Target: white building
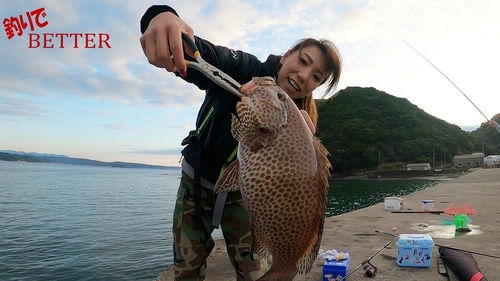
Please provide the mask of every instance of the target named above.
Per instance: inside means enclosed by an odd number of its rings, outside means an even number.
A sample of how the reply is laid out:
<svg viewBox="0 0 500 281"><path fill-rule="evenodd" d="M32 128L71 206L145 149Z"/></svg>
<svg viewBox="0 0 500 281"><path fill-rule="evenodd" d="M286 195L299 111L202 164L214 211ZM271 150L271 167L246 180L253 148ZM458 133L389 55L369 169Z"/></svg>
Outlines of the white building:
<svg viewBox="0 0 500 281"><path fill-rule="evenodd" d="M500 164L500 155L490 155L484 158L484 164L487 165L494 166Z"/></svg>
<svg viewBox="0 0 500 281"><path fill-rule="evenodd" d="M454 167L459 168L464 168L481 167L484 163L484 154L482 153L472 153L474 154L466 155L458 155L454 156L453 161L453 163Z"/></svg>
<svg viewBox="0 0 500 281"><path fill-rule="evenodd" d="M431 170L430 163L415 163L413 164L407 164L407 169L408 171L423 170Z"/></svg>

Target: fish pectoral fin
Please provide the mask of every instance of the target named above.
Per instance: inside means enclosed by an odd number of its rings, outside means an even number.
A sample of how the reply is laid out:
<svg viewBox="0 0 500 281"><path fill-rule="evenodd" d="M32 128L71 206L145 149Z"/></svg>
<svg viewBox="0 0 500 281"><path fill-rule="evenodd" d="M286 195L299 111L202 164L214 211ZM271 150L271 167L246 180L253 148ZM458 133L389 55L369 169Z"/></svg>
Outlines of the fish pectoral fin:
<svg viewBox="0 0 500 281"><path fill-rule="evenodd" d="M242 127L239 117L234 114L232 114L231 128L231 132L234 138L239 141L243 140L244 136L243 132L242 134L241 125Z"/></svg>
<svg viewBox="0 0 500 281"><path fill-rule="evenodd" d="M270 253L261 236L257 229L252 225L253 241L252 239L251 249L252 253L256 253L257 254L261 257L265 258L270 256Z"/></svg>
<svg viewBox="0 0 500 281"><path fill-rule="evenodd" d="M239 172L239 160L237 159L227 167L216 183L214 190L215 193L227 192L231 192L239 190L238 182Z"/></svg>
<svg viewBox="0 0 500 281"><path fill-rule="evenodd" d="M232 132L233 137L241 143L250 147L256 147L255 142L260 143L259 138L260 140L260 127L261 127L257 113L249 105L239 102L236 107L237 115L232 114L231 134ZM256 145L260 147L260 144Z"/></svg>

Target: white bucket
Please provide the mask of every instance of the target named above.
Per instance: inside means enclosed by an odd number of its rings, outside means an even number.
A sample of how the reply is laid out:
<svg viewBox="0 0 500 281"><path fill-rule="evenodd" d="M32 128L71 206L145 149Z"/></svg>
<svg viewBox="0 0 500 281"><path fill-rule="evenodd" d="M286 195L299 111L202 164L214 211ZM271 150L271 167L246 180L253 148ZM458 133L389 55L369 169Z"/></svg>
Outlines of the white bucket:
<svg viewBox="0 0 500 281"><path fill-rule="evenodd" d="M385 200L385 205L384 209L387 210L400 210L403 206L402 199L398 197L386 197Z"/></svg>
<svg viewBox="0 0 500 281"><path fill-rule="evenodd" d="M422 200L422 211L434 211L435 209L435 200Z"/></svg>

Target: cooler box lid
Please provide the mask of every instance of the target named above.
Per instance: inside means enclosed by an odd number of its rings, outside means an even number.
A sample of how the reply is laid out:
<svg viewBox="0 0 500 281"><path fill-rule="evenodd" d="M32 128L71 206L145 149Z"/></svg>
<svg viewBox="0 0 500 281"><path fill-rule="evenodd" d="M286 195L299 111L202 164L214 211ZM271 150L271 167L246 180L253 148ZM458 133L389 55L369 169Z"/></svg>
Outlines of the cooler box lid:
<svg viewBox="0 0 500 281"><path fill-rule="evenodd" d="M398 238L397 245L398 247L407 248L417 247L422 248L433 247L434 243L432 237L428 234L400 234Z"/></svg>

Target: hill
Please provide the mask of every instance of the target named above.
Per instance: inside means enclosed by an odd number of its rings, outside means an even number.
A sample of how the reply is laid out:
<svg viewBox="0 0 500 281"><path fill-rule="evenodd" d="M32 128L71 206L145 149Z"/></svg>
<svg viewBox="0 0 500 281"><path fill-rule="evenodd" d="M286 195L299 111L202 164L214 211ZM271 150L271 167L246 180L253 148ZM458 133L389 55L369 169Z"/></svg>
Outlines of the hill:
<svg viewBox="0 0 500 281"><path fill-rule="evenodd" d="M64 155L44 154L36 153L32 152L28 153L19 151L3 150L0 153L0 160L5 161L20 161L36 163L52 163L65 164L78 165L99 166L106 167L129 168L151 168L160 169L171 168L166 166L142 164L123 162L105 162L81 158L72 158Z"/></svg>
<svg viewBox="0 0 500 281"><path fill-rule="evenodd" d="M398 98L373 88L349 87L326 99L317 101L319 114L318 131L317 135L331 153L330 160L333 166L334 173L346 175L362 171L371 170L388 163L402 166L406 163L427 162L438 166L450 164L455 155L468 154L484 151L485 155L494 154L500 154L500 135L485 128L480 128L470 133L462 130L456 125L448 123L429 114L403 98Z"/></svg>

